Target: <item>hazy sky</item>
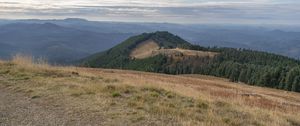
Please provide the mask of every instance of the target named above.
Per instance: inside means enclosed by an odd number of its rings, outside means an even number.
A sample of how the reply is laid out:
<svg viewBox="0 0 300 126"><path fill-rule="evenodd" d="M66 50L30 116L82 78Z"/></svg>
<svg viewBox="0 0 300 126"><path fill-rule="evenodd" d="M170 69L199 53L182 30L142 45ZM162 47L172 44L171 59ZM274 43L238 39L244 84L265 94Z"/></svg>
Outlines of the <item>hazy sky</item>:
<svg viewBox="0 0 300 126"><path fill-rule="evenodd" d="M33 18L42 19L81 18L85 18L91 20L120 21L147 22L161 22L184 23L234 23L269 24L300 24L300 0L0 0L0 18L9 19L29 19Z"/></svg>

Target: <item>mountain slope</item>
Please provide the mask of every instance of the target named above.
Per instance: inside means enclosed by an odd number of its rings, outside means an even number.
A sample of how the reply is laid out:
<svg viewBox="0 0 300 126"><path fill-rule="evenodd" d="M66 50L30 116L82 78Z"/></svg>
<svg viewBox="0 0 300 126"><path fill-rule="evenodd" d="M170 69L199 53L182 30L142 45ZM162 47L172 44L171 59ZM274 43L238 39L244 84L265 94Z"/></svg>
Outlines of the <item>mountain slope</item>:
<svg viewBox="0 0 300 126"><path fill-rule="evenodd" d="M180 47L187 47L191 45L187 42L179 37L171 34L167 32L156 32L154 33L148 33L150 34L145 33L140 35L131 37L120 44L106 51L95 54L83 60L84 64L91 67L112 67L117 66L122 67L123 63L123 61L127 61L131 59L130 56L132 50L136 48L139 44L144 42L150 40L156 44L157 44L157 48L167 48L165 49Z"/></svg>
<svg viewBox="0 0 300 126"><path fill-rule="evenodd" d="M13 54L14 56L14 50L16 50L16 48L15 47L8 44L0 43L0 55L1 59L9 59Z"/></svg>
<svg viewBox="0 0 300 126"><path fill-rule="evenodd" d="M71 61L77 60L87 56L100 50L108 49L113 45L129 36L129 34L107 33L99 33L81 30L64 27L51 23L38 24L36 23L31 24L25 23L15 23L11 24L8 24L0 27L0 44L10 45L11 47L9 53L1 53L2 58L6 58L16 53L23 53L35 56L36 57L43 57L47 59L51 62L60 63L67 63ZM8 47L0 46L0 51L5 49Z"/></svg>
<svg viewBox="0 0 300 126"><path fill-rule="evenodd" d="M104 125L164 125L162 126L175 125L182 126L191 125L234 126L296 126L300 125L300 94L278 90L233 83L225 79L207 76L191 75L171 75L152 73L123 70L100 69L65 67L55 67L44 64L36 64L24 57L15 57L14 61L0 61L0 125Z"/></svg>
<svg viewBox="0 0 300 126"><path fill-rule="evenodd" d="M90 67L115 68L120 69L127 69L172 74L199 74L212 75L227 78L234 82L243 82L251 85L264 86L268 87L300 92L300 61L286 57L278 55L262 52L242 49L226 48L207 48L190 44L182 39L167 32L156 32L154 33L144 34L132 37L120 44L106 51L91 56L83 60L82 65Z"/></svg>

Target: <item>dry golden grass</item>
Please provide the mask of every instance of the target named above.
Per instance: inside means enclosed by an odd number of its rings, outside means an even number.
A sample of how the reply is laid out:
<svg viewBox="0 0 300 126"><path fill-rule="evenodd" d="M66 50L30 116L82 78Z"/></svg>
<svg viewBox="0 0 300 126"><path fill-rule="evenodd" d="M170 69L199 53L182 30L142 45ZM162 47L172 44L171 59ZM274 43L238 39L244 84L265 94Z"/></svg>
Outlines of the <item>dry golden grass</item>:
<svg viewBox="0 0 300 126"><path fill-rule="evenodd" d="M145 41L141 43L134 49L133 50L130 55L130 57L140 59L142 59L152 56L153 51L159 50L160 47L159 46L155 41L151 40L146 40L148 41Z"/></svg>
<svg viewBox="0 0 300 126"><path fill-rule="evenodd" d="M243 125L287 126L289 125L294 126L300 125L300 94L273 89L249 86L244 84L240 84L229 82L228 80L214 77L197 75L189 75L179 76L151 73L121 70L99 69L68 67L56 67L50 66L45 63L32 62L32 58L17 56L10 62L0 62L0 87L18 93L24 93L29 97L40 100L41 103L55 106L59 105L76 114L79 112L88 114L82 120L89 119L91 124L98 124L90 118L101 117L104 125L211 125L220 126ZM88 115L93 113L93 117Z"/></svg>
<svg viewBox="0 0 300 126"><path fill-rule="evenodd" d="M11 63L12 63L20 65L22 67L24 67L34 69L46 69L50 68L50 64L49 66L46 60L41 58L35 59L31 56L29 55L17 54L12 58Z"/></svg>
<svg viewBox="0 0 300 126"><path fill-rule="evenodd" d="M218 53L206 51L199 51L191 50L176 48L174 49L162 49L154 51L152 55L153 56L161 54L163 55L172 56L176 55L180 56L183 55L181 56L196 57L208 57L212 58L216 56Z"/></svg>
<svg viewBox="0 0 300 126"><path fill-rule="evenodd" d="M138 59L142 59L146 58L151 57L162 54L162 55L171 56L190 57L208 57L212 58L217 55L219 54L215 52L203 51L199 51L183 49L178 48L172 49L168 49L160 48L158 44L153 40L147 40L137 45L137 47L130 53L130 57Z"/></svg>

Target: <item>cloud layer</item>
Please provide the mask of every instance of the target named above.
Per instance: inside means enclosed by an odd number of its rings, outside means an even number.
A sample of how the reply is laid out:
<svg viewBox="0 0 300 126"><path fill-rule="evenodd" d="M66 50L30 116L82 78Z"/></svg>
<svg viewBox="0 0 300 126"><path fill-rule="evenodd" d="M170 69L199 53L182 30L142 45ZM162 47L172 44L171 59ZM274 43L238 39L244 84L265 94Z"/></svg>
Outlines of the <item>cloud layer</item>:
<svg viewBox="0 0 300 126"><path fill-rule="evenodd" d="M8 18L12 19L25 18L36 18L40 19L57 18L66 18L70 17L85 18L92 20L128 21L143 22L161 22L184 23L240 23L263 24L267 23L272 24L298 24L300 19L300 1L292 0L65 0L61 1L55 0L0 0L0 18Z"/></svg>

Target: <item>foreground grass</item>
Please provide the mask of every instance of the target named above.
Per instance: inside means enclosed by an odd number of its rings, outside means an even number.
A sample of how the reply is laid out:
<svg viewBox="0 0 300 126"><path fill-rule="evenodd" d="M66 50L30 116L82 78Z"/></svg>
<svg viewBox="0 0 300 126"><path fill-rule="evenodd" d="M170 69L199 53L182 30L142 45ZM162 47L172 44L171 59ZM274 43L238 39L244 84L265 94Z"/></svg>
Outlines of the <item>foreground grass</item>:
<svg viewBox="0 0 300 126"><path fill-rule="evenodd" d="M300 125L299 114L281 111L271 110L262 107L244 106L244 103L240 103L234 102L222 97L214 99L204 96L191 97L192 92L186 94L168 89L163 86L159 86L154 83L139 81L127 81L132 78L121 78L115 75L121 75L113 72L110 74L96 74L83 69L71 67L53 67L48 65L43 62L32 63L31 58L15 57L13 61L9 62L0 62L0 87L4 89L10 90L15 93L21 93L34 100L38 100L48 104L53 105L52 107L60 106L72 111L88 113L87 118L92 113L97 113L92 115L102 119L103 125L198 125L235 126L253 125L260 126L266 125L279 126L289 125L296 126ZM130 84L134 82L139 84ZM198 93L194 92L195 96ZM93 124L92 120L90 123Z"/></svg>

